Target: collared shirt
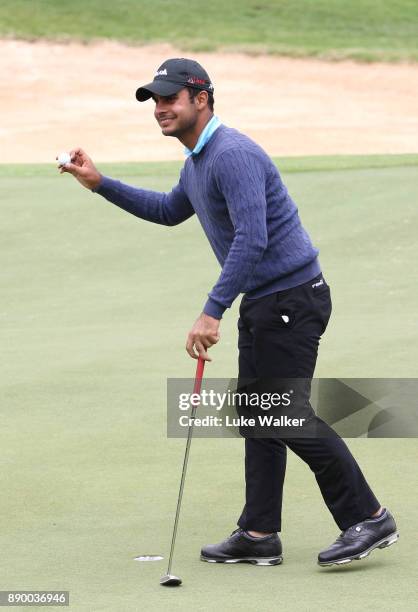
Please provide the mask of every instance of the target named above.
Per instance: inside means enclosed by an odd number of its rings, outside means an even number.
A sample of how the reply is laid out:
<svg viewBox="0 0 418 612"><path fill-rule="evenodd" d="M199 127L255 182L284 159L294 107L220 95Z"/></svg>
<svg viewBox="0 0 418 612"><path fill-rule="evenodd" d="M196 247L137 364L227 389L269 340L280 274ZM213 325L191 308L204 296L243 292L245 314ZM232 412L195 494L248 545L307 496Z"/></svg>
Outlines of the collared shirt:
<svg viewBox="0 0 418 612"><path fill-rule="evenodd" d="M201 133L193 150L191 150L186 147L184 148L184 152L187 157L198 154L208 142L216 130L221 124L221 122L217 116L213 116L211 120L207 123L205 127Z"/></svg>

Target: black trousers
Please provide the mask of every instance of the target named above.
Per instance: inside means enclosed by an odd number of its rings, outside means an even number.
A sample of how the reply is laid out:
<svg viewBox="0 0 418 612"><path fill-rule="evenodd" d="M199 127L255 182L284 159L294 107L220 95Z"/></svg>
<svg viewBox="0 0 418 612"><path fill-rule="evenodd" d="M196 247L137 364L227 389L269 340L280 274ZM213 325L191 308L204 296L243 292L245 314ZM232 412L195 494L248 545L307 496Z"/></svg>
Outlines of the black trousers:
<svg viewBox="0 0 418 612"><path fill-rule="evenodd" d="M343 440L323 421L313 413L313 420L320 431L325 432L324 437L279 437L269 438L245 437L245 450L246 503L237 524L244 529L269 532L280 531L282 498L286 466L287 446L307 463L314 474L325 502L339 528L343 530L375 513L381 507L366 481L357 463ZM240 306L239 331L239 386L245 386L245 380L265 378L270 379L300 378L312 380L315 368L320 338L327 326L332 310L330 288L321 274L305 284L256 299L243 298Z"/></svg>

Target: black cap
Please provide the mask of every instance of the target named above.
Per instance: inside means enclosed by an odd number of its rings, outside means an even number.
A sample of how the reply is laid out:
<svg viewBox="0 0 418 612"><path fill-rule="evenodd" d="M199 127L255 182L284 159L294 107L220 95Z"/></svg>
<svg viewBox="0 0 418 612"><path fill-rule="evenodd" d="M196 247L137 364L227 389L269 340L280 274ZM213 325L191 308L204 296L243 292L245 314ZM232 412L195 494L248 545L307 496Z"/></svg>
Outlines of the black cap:
<svg viewBox="0 0 418 612"><path fill-rule="evenodd" d="M141 102L147 100L154 94L162 96L169 96L176 93L185 87L189 87L210 92L215 91L207 73L199 63L193 60L182 58L173 58L165 61L158 69L152 82L137 89L136 94L137 100Z"/></svg>

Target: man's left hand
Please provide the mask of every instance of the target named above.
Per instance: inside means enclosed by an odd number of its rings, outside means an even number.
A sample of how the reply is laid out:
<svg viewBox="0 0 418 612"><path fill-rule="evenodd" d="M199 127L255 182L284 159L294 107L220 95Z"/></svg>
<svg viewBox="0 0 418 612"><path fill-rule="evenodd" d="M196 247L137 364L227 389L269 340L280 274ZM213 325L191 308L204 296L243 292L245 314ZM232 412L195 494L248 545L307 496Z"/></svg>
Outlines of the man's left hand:
<svg viewBox="0 0 418 612"><path fill-rule="evenodd" d="M202 313L196 321L188 335L186 347L187 352L192 358L196 359L200 357L207 361L211 361L207 351L210 347L218 342L220 338L219 330L220 320L217 319L203 313Z"/></svg>

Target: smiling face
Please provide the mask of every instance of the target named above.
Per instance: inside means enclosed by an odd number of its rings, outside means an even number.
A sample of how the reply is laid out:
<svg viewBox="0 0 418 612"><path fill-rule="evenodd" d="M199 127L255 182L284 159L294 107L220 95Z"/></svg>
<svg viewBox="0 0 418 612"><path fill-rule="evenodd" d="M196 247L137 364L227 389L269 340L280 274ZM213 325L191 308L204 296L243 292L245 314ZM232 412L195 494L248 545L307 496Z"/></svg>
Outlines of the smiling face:
<svg viewBox="0 0 418 612"><path fill-rule="evenodd" d="M161 128L164 135L171 136L177 136L183 132L192 129L196 124L198 117L198 112L194 100L191 102L188 90L184 88L171 96L165 97L154 94L153 97L155 104L154 115Z"/></svg>
<svg viewBox="0 0 418 612"><path fill-rule="evenodd" d="M191 100L189 92L185 87L175 94L168 97L155 94L152 96L155 103L154 115L161 128L163 135L176 137L187 146L197 140L200 132L203 128L211 114L207 105L207 92L201 90L196 97Z"/></svg>

